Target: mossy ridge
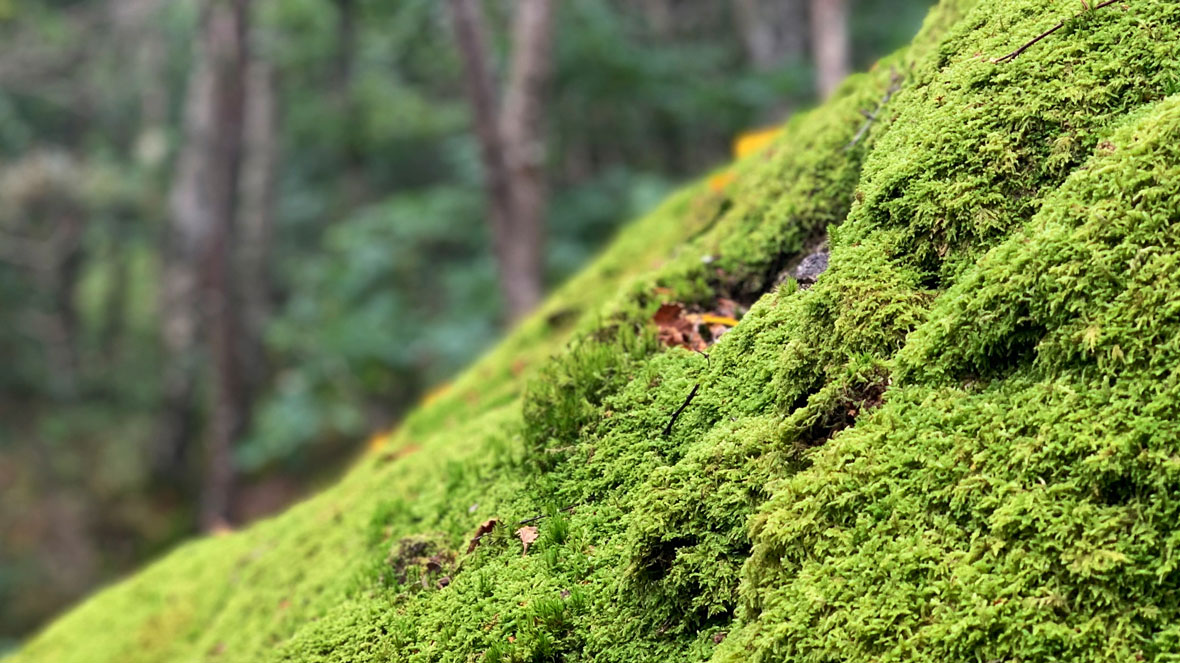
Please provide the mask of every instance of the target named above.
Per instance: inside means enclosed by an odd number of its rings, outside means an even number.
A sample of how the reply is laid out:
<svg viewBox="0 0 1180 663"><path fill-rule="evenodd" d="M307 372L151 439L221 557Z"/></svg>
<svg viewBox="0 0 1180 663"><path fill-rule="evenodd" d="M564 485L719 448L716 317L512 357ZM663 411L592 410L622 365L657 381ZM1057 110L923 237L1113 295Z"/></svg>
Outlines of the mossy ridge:
<svg viewBox="0 0 1180 663"><path fill-rule="evenodd" d="M1172 286L1180 228L1180 95L1141 110L1100 142L1095 154L1054 193L1025 228L989 252L941 299L898 356L900 381L884 406L817 452L812 466L784 483L754 519L754 549L742 582L744 628L727 640L720 660L1011 660L1034 661L1170 660L1180 645L1176 523L1180 517L1180 474L1175 441L1180 433L1180 319ZM994 343L1022 328L1039 330L1008 374L980 378L979 367L995 365L1009 348Z"/></svg>
<svg viewBox="0 0 1180 663"><path fill-rule="evenodd" d="M1165 2L1129 3L1084 16L1008 64L988 62L1077 8L1016 0L1012 2L942 2L908 51L849 81L831 104L792 121L777 146L736 166L734 183L720 193L698 184L622 235L610 251L445 394L413 415L389 445L324 494L244 533L190 545L64 617L20 654L21 661L708 660L1164 660L1178 648L1174 521L1178 317L1171 283L1177 154L1176 87L1178 8ZM808 291L788 283L757 299L743 321L704 356L678 350L659 351L643 330L660 296L706 304L719 293L754 298L772 286L785 259L851 210L847 223L831 232L832 268ZM403 585L387 558L408 536L457 553L447 579ZM861 141L848 144L897 75L905 82ZM523 556L514 523L538 514L541 539ZM491 516L502 523L464 557L474 526ZM695 384L700 390L666 437L659 433ZM955 127L949 97L970 121Z"/></svg>

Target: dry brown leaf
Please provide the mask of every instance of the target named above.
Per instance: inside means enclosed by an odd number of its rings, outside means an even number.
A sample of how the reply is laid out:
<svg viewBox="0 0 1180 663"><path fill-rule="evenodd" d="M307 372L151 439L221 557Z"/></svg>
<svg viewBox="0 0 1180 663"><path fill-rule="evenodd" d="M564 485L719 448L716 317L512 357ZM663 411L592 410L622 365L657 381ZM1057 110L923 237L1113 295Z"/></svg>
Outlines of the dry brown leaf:
<svg viewBox="0 0 1180 663"><path fill-rule="evenodd" d="M678 303L668 303L661 305L652 318L658 329L658 338L663 345L670 347L681 347L702 353L731 328L739 323L739 303L726 298L718 298L713 311L701 313L687 311L683 305Z"/></svg>
<svg viewBox="0 0 1180 663"><path fill-rule="evenodd" d="M670 347L678 346L693 350L704 350L707 345L696 330L696 325L690 318L685 316L684 309L680 304L662 304L653 317L653 322L658 326L658 337L661 343Z"/></svg>
<svg viewBox="0 0 1180 663"><path fill-rule="evenodd" d="M534 526L528 526L519 528L516 532L523 545L522 555L526 554L531 544L535 542L539 536L538 528Z"/></svg>
<svg viewBox="0 0 1180 663"><path fill-rule="evenodd" d="M467 554L470 554L479 544L482 537L492 531L498 522L498 518L490 518L479 525L469 543Z"/></svg>

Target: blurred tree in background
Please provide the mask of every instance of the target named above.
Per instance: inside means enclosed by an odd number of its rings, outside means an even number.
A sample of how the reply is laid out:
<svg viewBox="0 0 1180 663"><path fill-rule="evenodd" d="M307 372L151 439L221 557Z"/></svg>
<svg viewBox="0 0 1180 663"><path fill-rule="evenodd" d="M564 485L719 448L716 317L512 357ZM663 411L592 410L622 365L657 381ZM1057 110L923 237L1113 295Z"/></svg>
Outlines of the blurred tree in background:
<svg viewBox="0 0 1180 663"><path fill-rule="evenodd" d="M241 522L275 510L342 467L360 439L392 424L423 393L490 345L512 313L503 298L485 183L490 180L448 4L428 0L0 0L0 508L0 642L20 638L65 604L207 524ZM531 140L544 146L539 158L544 250L537 253L542 286L553 286L586 260L618 225L653 205L674 183L723 161L736 133L770 123L828 91L847 66L861 67L913 35L927 0L552 0L551 45L543 48L547 78ZM481 63L499 88L512 82L516 1L463 1L480 10L486 38Z"/></svg>

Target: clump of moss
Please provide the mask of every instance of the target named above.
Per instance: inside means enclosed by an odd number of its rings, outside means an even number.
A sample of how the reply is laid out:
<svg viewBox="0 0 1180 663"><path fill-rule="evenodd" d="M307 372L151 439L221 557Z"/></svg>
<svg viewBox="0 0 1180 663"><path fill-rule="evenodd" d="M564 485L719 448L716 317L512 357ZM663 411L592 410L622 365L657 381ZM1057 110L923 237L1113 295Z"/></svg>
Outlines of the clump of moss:
<svg viewBox="0 0 1180 663"><path fill-rule="evenodd" d="M418 409L384 449L367 458L340 484L279 517L225 538L194 542L67 614L17 654L17 661L635 661L1172 660L1180 645L1180 315L1180 218L1180 5L1133 1L1090 11L1037 0L945 0L935 9L911 47L848 81L828 104L791 120L771 147L732 166L730 177L693 185L623 233L607 252L444 393ZM719 297L739 299L749 311L704 354L660 346L651 318L669 300L705 308ZM826 240L831 266L804 289L787 277L806 252ZM1066 26L1010 60L996 60L1063 19Z"/></svg>

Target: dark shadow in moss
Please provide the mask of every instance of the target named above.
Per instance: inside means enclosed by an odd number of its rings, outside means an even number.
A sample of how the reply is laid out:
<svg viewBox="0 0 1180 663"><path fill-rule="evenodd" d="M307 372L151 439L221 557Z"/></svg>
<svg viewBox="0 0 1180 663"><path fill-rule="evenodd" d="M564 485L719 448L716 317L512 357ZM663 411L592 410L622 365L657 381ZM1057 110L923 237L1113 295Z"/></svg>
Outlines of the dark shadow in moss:
<svg viewBox="0 0 1180 663"><path fill-rule="evenodd" d="M871 380L855 383L844 388L833 405L808 427L800 440L807 446L820 446L832 438L835 434L854 425L859 416L880 406L883 402L884 396L890 385L889 375L883 372L876 372Z"/></svg>

